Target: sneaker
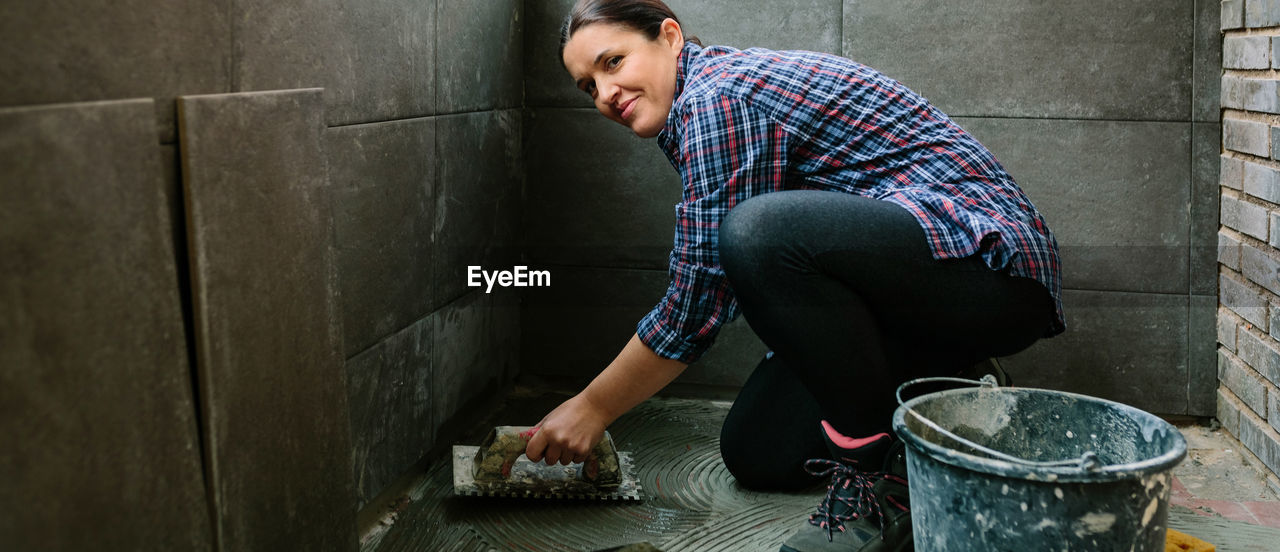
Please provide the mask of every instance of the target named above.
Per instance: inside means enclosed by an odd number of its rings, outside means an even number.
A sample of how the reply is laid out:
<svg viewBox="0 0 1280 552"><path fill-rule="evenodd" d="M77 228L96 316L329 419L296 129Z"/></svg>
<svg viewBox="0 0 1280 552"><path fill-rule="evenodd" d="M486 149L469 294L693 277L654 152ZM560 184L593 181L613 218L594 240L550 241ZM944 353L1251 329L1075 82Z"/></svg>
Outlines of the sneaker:
<svg viewBox="0 0 1280 552"><path fill-rule="evenodd" d="M780 552L900 552L912 550L912 532L906 475L905 450L901 442L884 433L861 439L854 439L841 435L824 420L824 436L835 460L815 459L806 462L806 470L815 475L831 477L826 496L799 531L781 545ZM880 471L862 470L863 466L876 466Z"/></svg>

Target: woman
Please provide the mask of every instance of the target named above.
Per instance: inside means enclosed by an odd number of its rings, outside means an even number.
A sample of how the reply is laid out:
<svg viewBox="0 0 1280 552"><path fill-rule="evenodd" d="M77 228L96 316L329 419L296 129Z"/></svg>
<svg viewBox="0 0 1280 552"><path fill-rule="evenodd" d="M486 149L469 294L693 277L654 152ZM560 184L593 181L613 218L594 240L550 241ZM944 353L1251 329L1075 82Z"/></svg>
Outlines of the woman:
<svg viewBox="0 0 1280 552"><path fill-rule="evenodd" d="M945 115L899 83L855 62L828 54L701 46L695 38L686 39L675 14L659 0L578 0L562 32L562 62L579 88L591 96L599 112L644 138L654 138L680 174L684 188L670 261L671 286L618 356L583 391L546 415L525 451L533 461L581 462L613 420L666 385L709 347L720 327L740 312L771 352L750 376L726 419L721 439L723 462L743 485L764 489L795 489L814 481L803 469L808 458L827 458L815 465L833 478L833 488L815 516L782 550L900 550L910 541L904 477L899 464L888 428L896 385L910 378L955 373L985 358L1012 354L1063 330L1057 245L1042 217L993 156Z"/></svg>

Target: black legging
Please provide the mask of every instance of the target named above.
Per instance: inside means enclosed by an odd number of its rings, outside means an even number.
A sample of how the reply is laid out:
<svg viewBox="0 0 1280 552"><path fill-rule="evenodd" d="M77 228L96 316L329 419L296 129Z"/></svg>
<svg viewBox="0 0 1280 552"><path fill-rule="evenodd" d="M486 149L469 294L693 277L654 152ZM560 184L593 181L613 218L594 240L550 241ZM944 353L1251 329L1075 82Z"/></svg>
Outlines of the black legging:
<svg viewBox="0 0 1280 552"><path fill-rule="evenodd" d="M789 191L756 196L733 208L720 227L720 260L748 324L775 355L762 361L748 379L725 420L720 439L726 468L745 486L760 489L796 489L814 482L801 468L805 459L827 456L818 421L825 419L844 435L861 437L889 430L896 386L907 379L933 375L951 375L983 358L1013 354L1027 347L1044 334L1054 317L1054 304L1046 288L1036 281L991 270L978 256L948 260L934 260L920 224L901 205L837 192Z"/></svg>

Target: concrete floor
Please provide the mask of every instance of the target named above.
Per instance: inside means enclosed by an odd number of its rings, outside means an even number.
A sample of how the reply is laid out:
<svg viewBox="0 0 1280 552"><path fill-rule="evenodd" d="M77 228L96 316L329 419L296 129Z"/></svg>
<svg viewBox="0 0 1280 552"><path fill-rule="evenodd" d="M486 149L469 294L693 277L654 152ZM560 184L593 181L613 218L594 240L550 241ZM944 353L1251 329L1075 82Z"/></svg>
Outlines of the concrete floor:
<svg viewBox="0 0 1280 552"><path fill-rule="evenodd" d="M379 523L368 524L362 543L363 552L394 552L416 550L500 551L593 551L643 541L653 543L665 552L774 551L811 513L826 489L802 493L757 493L740 488L718 460L718 430L730 403L719 401L662 398L649 400L620 419L609 429L620 450L632 452L645 499L638 503L452 497L451 459L445 454L424 464L421 470L401 480L402 493L381 501L389 507ZM1280 500L1256 463L1231 436L1219 429L1193 426L1180 428L1189 441L1189 457L1176 468L1169 526L1212 543L1222 552L1280 551ZM457 444L475 444L495 425L530 425L566 397L562 395L518 390L486 419L478 419Z"/></svg>
<svg viewBox="0 0 1280 552"><path fill-rule="evenodd" d="M1268 476L1258 459L1247 452L1239 442L1219 427L1185 426L1179 428L1188 441L1188 457L1174 469L1174 486L1171 498L1170 526L1217 545L1218 551L1280 551L1280 496L1276 493L1277 482L1274 476Z"/></svg>

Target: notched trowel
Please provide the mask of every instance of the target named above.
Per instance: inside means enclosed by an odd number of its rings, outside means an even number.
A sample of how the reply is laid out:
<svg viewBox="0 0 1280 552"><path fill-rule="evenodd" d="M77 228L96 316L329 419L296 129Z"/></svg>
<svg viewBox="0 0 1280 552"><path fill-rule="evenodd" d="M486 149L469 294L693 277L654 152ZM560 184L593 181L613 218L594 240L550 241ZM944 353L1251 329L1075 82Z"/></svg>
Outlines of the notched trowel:
<svg viewBox="0 0 1280 552"><path fill-rule="evenodd" d="M453 450L454 495L463 496L500 496L530 498L569 498L603 500L640 500L640 487L634 475L634 468L629 453L617 451L608 432L591 453L587 461L566 466L531 462L524 453L533 428L517 426L498 426L491 431L479 446L454 445Z"/></svg>

